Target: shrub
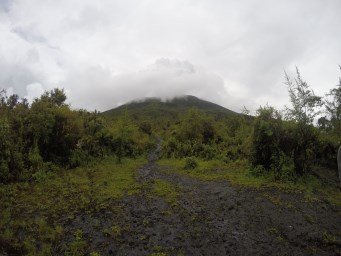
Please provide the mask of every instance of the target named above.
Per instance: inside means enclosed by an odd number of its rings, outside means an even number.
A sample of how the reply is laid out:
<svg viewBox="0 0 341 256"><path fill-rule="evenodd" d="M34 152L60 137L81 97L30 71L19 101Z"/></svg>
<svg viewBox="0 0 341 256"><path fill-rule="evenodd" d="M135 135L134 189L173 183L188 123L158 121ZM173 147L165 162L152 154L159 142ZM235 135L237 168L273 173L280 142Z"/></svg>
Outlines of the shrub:
<svg viewBox="0 0 341 256"><path fill-rule="evenodd" d="M28 157L29 163L31 167L31 171L34 172L38 171L38 170L42 169L43 165L43 160L40 154L39 150L37 146L34 146L30 151L28 155Z"/></svg>
<svg viewBox="0 0 341 256"><path fill-rule="evenodd" d="M316 155L317 153L316 159L317 157L317 163L322 166L337 170L337 158L336 160L339 144L337 138L334 138L330 136L327 136L327 134L321 134L318 139L318 145Z"/></svg>
<svg viewBox="0 0 341 256"><path fill-rule="evenodd" d="M184 168L187 170L191 170L196 168L198 167L198 163L195 158L191 157L189 157L185 159L185 164Z"/></svg>
<svg viewBox="0 0 341 256"><path fill-rule="evenodd" d="M33 174L32 173L32 177L36 182L41 183L45 182L45 181L54 177L53 173L48 171L43 170L39 170Z"/></svg>
<svg viewBox="0 0 341 256"><path fill-rule="evenodd" d="M312 126L297 124L294 133L294 142L293 157L295 168L296 173L300 175L310 172L315 161L316 157L316 153L318 141L317 138L317 134Z"/></svg>
<svg viewBox="0 0 341 256"><path fill-rule="evenodd" d="M209 145L205 145L204 143L203 148L203 149L200 155L200 156L206 160L212 160L216 155L216 153L213 147Z"/></svg>
<svg viewBox="0 0 341 256"><path fill-rule="evenodd" d="M254 166L251 166L250 171L250 173L254 176L258 177L263 175L267 172L266 171L262 165L258 165Z"/></svg>
<svg viewBox="0 0 341 256"><path fill-rule="evenodd" d="M86 164L93 159L92 158L86 151L85 151L81 149L77 149L72 151L71 156L69 162L71 168L73 168Z"/></svg>
<svg viewBox="0 0 341 256"><path fill-rule="evenodd" d="M282 121L278 113L275 109L271 107L267 107L263 108L262 107L258 110L258 114L259 114L254 123L254 128L252 140L252 147L251 162L254 167L261 165L263 166L265 170L278 169L279 165L279 157L281 153L280 144L280 138L282 131Z"/></svg>
<svg viewBox="0 0 341 256"><path fill-rule="evenodd" d="M145 121L139 124L139 130L144 133L148 135L151 135L152 133L152 128L150 123Z"/></svg>

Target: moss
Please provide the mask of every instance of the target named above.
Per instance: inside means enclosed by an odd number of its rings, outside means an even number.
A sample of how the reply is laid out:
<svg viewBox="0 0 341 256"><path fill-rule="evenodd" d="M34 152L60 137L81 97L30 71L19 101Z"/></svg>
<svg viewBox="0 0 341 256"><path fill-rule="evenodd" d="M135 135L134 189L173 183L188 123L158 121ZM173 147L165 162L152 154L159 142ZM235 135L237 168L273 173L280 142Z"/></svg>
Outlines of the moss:
<svg viewBox="0 0 341 256"><path fill-rule="evenodd" d="M327 244L338 244L337 238L331 234L326 231L324 232L323 233L323 241Z"/></svg>
<svg viewBox="0 0 341 256"><path fill-rule="evenodd" d="M167 203L168 203L172 206L176 206L178 205L179 189L171 183L164 180L158 179L156 179L154 184L153 191L154 194L161 197L164 197Z"/></svg>
<svg viewBox="0 0 341 256"><path fill-rule="evenodd" d="M163 252L157 252L150 254L150 256L167 256L167 254Z"/></svg>
<svg viewBox="0 0 341 256"><path fill-rule="evenodd" d="M114 225L110 228L105 228L102 232L104 236L108 237L113 236L111 237L116 237L120 236L122 232L122 228L118 225Z"/></svg>
<svg viewBox="0 0 341 256"><path fill-rule="evenodd" d="M270 234L277 235L279 234L279 232L277 228L273 227L271 228L270 228L267 230Z"/></svg>
<svg viewBox="0 0 341 256"><path fill-rule="evenodd" d="M305 220L311 224L315 223L316 222L314 217L308 214L305 214L304 216Z"/></svg>
<svg viewBox="0 0 341 256"><path fill-rule="evenodd" d="M100 256L100 253L94 252L92 252L88 255L91 256Z"/></svg>
<svg viewBox="0 0 341 256"><path fill-rule="evenodd" d="M279 195L275 196L277 195L272 195L268 193L263 193L263 196L275 205L283 205L283 204Z"/></svg>

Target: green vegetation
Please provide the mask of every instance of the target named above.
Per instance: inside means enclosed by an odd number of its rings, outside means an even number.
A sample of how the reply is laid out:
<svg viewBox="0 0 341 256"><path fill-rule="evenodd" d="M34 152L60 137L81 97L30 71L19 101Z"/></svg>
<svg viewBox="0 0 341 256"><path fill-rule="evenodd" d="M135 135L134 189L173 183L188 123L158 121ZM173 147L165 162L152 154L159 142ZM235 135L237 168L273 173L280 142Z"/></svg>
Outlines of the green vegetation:
<svg viewBox="0 0 341 256"><path fill-rule="evenodd" d="M153 191L154 194L161 197L164 197L167 203L168 203L172 206L176 206L179 194L179 189L176 187L171 183L160 179L156 179L154 184Z"/></svg>
<svg viewBox="0 0 341 256"><path fill-rule="evenodd" d="M155 99L134 103L103 113L75 110L65 103L66 97L63 90L56 89L45 93L31 104L15 95L6 95L5 91L0 92L0 244L10 254L51 255L55 245L68 235L68 243L57 249L67 255L82 255L91 251L86 242L85 231L81 229L70 230L66 223L75 220L79 215L105 211L118 212L123 211L114 202L126 195L138 193L145 184L138 184L134 178L134 171L146 162L146 155L161 141L161 147L159 164L170 167L167 171L207 181L226 180L232 185L249 187L254 189L273 188L302 193L307 202L326 201L341 206L341 195L338 181L326 182L319 178L330 172L336 177L336 154L341 138L340 126L341 120L341 84L332 89L324 99L315 95L297 70L297 78L286 77L291 104L283 113L270 106L260 107L254 116L250 116L246 109L243 114L237 114L219 106L193 97L179 98L165 103ZM181 190L172 183L156 178L151 191L152 195L163 197L170 206L177 206ZM121 236L126 228L115 222L99 231L106 237L115 238ZM264 194L273 204L281 204L280 198ZM326 232L324 239L332 244L335 239ZM314 219L307 215L306 221L313 223ZM146 235L139 235L141 240L147 240ZM281 240L280 234L272 230L275 235ZM93 251L91 255L99 255Z"/></svg>
<svg viewBox="0 0 341 256"><path fill-rule="evenodd" d="M169 120L173 120L178 117L185 113L188 109L193 107L206 113L211 115L218 116L222 116L239 115L234 112L216 104L196 98L196 97L188 95L163 102L156 98L149 98L145 100L141 101L137 101L126 104L114 109L103 112L103 116L104 115L110 118L114 118L117 116L124 115L128 111L133 119L139 121L152 120L156 119Z"/></svg>
<svg viewBox="0 0 341 256"><path fill-rule="evenodd" d="M123 157L136 157L144 154L145 150L150 147L150 135L138 129L137 124L133 124L128 117L123 117L113 121L106 120L96 112L91 113L83 110L73 110L65 103L66 97L63 90L55 89L37 98L30 106L26 99L19 100L18 94L7 96L4 90L0 90L0 183L6 183L18 181L28 181L34 179L39 179L61 168L72 168L89 163L94 159L112 155L116 156L119 163Z"/></svg>
<svg viewBox="0 0 341 256"><path fill-rule="evenodd" d="M185 159L162 159L157 162L163 166L171 166L172 168L166 171L172 173L172 172L198 179L206 181L213 181L226 180L232 185L252 188L257 189L274 188L291 192L300 192L304 194L307 201L322 201L325 199L331 203L337 205L341 205L341 194L338 188L329 184L325 184L313 175L305 175L297 178L295 182L279 180L275 172L265 173L261 175L254 175L253 170L247 160L240 160L233 162L225 163L220 160L209 160L209 161L197 159L198 167L192 170L188 170L184 168L185 164Z"/></svg>
<svg viewBox="0 0 341 256"><path fill-rule="evenodd" d="M124 159L121 164L117 164L116 158L108 158L103 160L98 164L88 167L80 167L73 170L60 170L57 175L51 176L32 184L27 182L14 183L0 186L0 199L1 203L0 212L0 237L1 245L14 253L19 251L29 255L51 255L51 246L59 242L68 227L64 223L59 223L60 219L65 219L73 220L81 213L90 213L99 211L102 209L110 210L114 212L120 210L111 205L112 201L122 198L125 193L131 194L139 192L139 186L135 181L134 177L136 169L145 163L145 160L141 159L132 160ZM82 230L74 230L74 239L65 249L66 255L83 255L82 253L86 247ZM109 233L117 236L120 231L119 227L113 226ZM36 241L42 243L44 250L39 250L36 246Z"/></svg>
<svg viewBox="0 0 341 256"><path fill-rule="evenodd" d="M142 102L135 102L101 114L97 112L92 113L82 110L73 110L65 103L66 97L63 90L56 89L45 93L30 105L25 99L19 100L17 95L7 96L3 90L0 96L0 136L1 140L0 151L0 183L35 180L39 181L50 175L58 174L59 169L72 168L90 163L96 159L114 155L119 164L124 157L136 157L146 154L155 143L155 137L162 138L162 156L166 158L188 158L185 168L192 169L196 167L196 163L191 157L207 160L220 160L227 163L239 160L251 162L254 176L275 173L277 180L296 181L298 177L312 172L314 166L319 165L329 168L336 168L335 156L341 137L339 126L340 121L340 85L330 91L325 100L315 95L297 70L297 77L293 79L286 75L291 104L283 114L272 107L260 107L255 118L245 114L237 114L219 106L190 96L163 102L153 99ZM314 126L314 120L319 116L319 126ZM325 113L320 110L324 102L326 107Z"/></svg>
<svg viewBox="0 0 341 256"><path fill-rule="evenodd" d="M194 169L198 167L198 163L193 157L189 157L185 159L185 164L184 168L188 170Z"/></svg>

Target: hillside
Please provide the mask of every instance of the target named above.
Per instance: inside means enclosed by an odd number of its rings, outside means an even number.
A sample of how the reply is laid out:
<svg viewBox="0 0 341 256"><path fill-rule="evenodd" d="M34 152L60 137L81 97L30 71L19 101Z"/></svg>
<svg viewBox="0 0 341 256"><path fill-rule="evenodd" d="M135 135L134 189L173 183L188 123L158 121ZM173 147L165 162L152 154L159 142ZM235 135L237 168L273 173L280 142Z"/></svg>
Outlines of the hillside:
<svg viewBox="0 0 341 256"><path fill-rule="evenodd" d="M340 229L341 195L335 159L341 136L335 125L328 130L279 118L272 107L261 108L256 117L247 118L215 104L190 96L179 98L166 102L154 98L132 103L103 113L109 117L105 119L96 112L73 110L71 106L65 103L66 97L63 90L55 89L44 94L30 105L24 100L15 101L16 96L0 97L0 204L0 255L70 255L74 256L133 255L159 256L180 255L340 255L341 241ZM186 111L193 107L202 111Z"/></svg>
<svg viewBox="0 0 341 256"><path fill-rule="evenodd" d="M198 98L194 96L186 95L187 96L177 97L171 100L166 101L156 98L148 98L141 100L137 101L133 101L129 103L125 104L113 109L103 112L102 114L108 117L113 117L118 116L123 114L127 111L128 114L135 119L139 119L139 117L149 118L166 117L175 117L185 112L191 108L195 108L200 110L208 114L211 114L218 117L222 117L234 115L238 115L238 113L225 108L217 104L207 101Z"/></svg>

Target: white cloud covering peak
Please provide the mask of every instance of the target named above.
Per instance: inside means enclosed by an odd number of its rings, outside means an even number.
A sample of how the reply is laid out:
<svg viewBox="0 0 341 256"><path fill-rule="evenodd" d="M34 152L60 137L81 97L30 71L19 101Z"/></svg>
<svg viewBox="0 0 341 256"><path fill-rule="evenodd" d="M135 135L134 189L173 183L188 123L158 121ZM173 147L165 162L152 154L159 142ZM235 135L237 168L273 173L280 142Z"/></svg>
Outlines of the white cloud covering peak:
<svg viewBox="0 0 341 256"><path fill-rule="evenodd" d="M167 1L151 0L146 1L134 0L115 1L65 0L55 1L33 0L0 0L0 87L9 88L22 96L35 97L44 90L59 87L65 88L71 103L77 107L104 110L133 99L154 96L166 98L184 94L191 94L210 100L237 111L245 105L253 109L259 105L268 103L279 107L287 102L286 88L283 84L283 70L293 71L296 65L301 69L303 77L311 84L316 93L324 94L337 83L339 73L338 66L341 62L341 36L339 32L341 0L242 0L220 0L216 1L204 0Z"/></svg>
<svg viewBox="0 0 341 256"><path fill-rule="evenodd" d="M134 72L114 74L108 69L99 66L95 67L92 66L86 69L71 70L63 84L70 90L70 97L71 101L78 102L81 107L89 107L92 109L108 109L133 99L137 99L147 97L159 97L165 99L186 94L192 94L201 97L213 100L219 99L220 93L225 93L224 84L222 78L215 74L211 73L200 67L195 66L188 62L163 58L157 60L152 64L141 70Z"/></svg>

